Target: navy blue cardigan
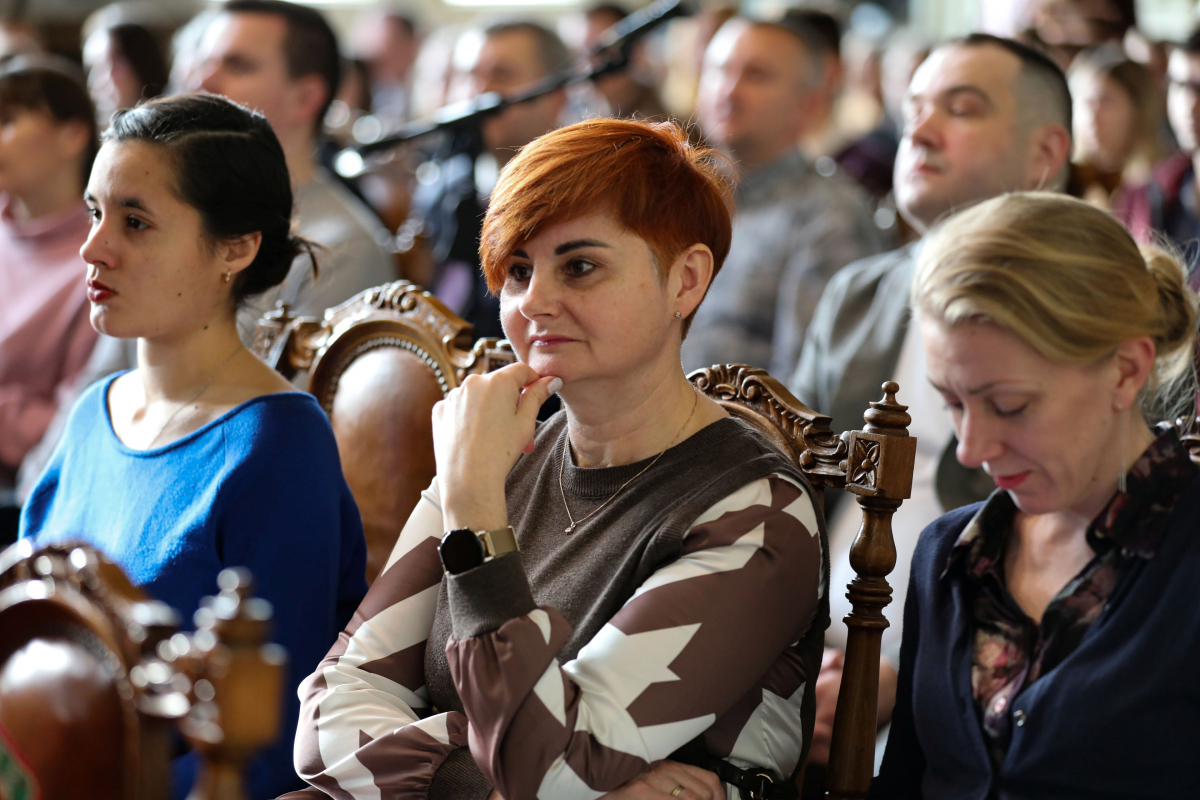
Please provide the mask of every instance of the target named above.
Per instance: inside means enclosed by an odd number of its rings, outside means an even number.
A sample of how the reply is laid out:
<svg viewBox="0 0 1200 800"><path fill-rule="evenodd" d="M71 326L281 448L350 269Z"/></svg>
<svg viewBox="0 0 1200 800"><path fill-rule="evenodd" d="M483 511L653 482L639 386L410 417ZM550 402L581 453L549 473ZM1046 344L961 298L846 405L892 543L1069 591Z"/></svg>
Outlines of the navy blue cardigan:
<svg viewBox="0 0 1200 800"><path fill-rule="evenodd" d="M923 532L914 554L905 610L896 707L880 775L872 782L870 798L1001 798L1005 800L1095 798L1200 798L1200 478L1196 476L1169 517L1167 532L1154 559L1127 558L1107 605L1074 652L1020 694L1009 706L1016 719L1011 745L1000 771L994 771L987 752L970 684L973 646L971 607L963 585L943 574L953 545L981 504L975 504L944 515Z"/></svg>

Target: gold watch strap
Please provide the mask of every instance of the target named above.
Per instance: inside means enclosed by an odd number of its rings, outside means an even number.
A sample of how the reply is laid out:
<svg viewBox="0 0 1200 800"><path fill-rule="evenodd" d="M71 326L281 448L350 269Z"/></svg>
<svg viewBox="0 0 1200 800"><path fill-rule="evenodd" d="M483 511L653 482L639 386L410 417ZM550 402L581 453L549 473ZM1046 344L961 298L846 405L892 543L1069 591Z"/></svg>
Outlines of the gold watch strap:
<svg viewBox="0 0 1200 800"><path fill-rule="evenodd" d="M492 558L518 551L518 547L514 531L511 525L501 529L486 531L476 531L477 535L484 544L487 557Z"/></svg>

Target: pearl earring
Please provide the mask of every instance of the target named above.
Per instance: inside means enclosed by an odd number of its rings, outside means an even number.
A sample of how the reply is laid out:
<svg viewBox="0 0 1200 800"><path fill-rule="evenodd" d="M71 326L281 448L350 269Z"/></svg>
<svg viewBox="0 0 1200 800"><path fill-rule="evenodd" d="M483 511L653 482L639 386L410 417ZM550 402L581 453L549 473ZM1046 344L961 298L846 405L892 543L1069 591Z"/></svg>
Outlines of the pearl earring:
<svg viewBox="0 0 1200 800"><path fill-rule="evenodd" d="M230 283L232 273L231 270L227 270L224 274L223 279L225 283Z"/></svg>

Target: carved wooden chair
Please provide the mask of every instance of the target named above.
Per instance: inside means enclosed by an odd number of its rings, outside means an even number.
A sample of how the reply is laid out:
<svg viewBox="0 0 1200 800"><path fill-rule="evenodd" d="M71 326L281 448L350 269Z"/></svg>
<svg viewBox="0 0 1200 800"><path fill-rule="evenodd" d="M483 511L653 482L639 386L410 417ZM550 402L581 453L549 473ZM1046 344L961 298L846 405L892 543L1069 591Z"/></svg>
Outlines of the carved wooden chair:
<svg viewBox="0 0 1200 800"><path fill-rule="evenodd" d="M857 577L846 587L853 611L846 620L849 629L840 694L836 711L826 783L828 797L840 800L865 797L873 774L876 737L876 714L881 634L889 624L881 611L891 602L891 588L885 579L895 566L896 552L891 529L891 516L911 492L916 443L906 430L912 419L895 399L899 388L893 381L882 385L883 398L864 412L865 428L838 434L830 430L831 419L808 408L764 370L740 365L725 365L696 371L688 376L694 386L737 417L750 423L793 459L811 483L822 505L824 487L844 488L855 495L863 513L863 524L851 549L850 560Z"/></svg>
<svg viewBox="0 0 1200 800"><path fill-rule="evenodd" d="M48 800L164 800L170 796L171 730L177 726L199 755L199 773L190 800L243 800L242 767L252 753L275 738L279 727L286 656L278 646L265 644L271 611L268 603L250 597L251 581L245 570L226 570L220 577L221 594L208 599L196 615L197 629L191 636L177 632L178 614L134 588L119 568L88 545L52 546L37 551L25 540L0 553L0 797Z"/></svg>
<svg viewBox="0 0 1200 800"><path fill-rule="evenodd" d="M330 417L339 449L343 471L362 516L368 549L367 578L372 582L386 562L404 524L435 472L430 410L470 372L484 372L514 360L511 350L492 339L472 347L471 325L454 314L436 298L406 280L365 291L325 313L324 319L290 317L286 307L267 314L256 329L255 352L289 380L307 369L300 386L314 395Z"/></svg>

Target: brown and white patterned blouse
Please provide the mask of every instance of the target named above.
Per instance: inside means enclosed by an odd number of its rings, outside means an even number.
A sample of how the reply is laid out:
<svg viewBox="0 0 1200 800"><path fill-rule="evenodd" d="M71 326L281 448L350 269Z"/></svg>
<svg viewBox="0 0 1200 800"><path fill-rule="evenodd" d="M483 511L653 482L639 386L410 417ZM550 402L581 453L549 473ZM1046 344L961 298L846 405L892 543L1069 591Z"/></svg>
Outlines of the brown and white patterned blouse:
<svg viewBox="0 0 1200 800"><path fill-rule="evenodd" d="M700 741L709 755L790 775L806 748L812 713L811 680L815 679L827 610L824 548L814 505L794 473L770 471L698 507L694 503L728 480L704 459L744 433L743 423L724 419L669 451L669 469L640 488L660 503L624 496L600 517L655 520L677 503L699 509L675 532L661 518L628 531L583 525L567 538L557 495L534 490L533 517L515 519L510 490L510 512L522 551L446 580L435 549L444 529L435 483L423 494L384 570L334 649L304 684L295 762L301 777L335 798L425 798L433 785L450 783L447 797L484 797L493 786L508 800L591 800L618 788L682 747ZM454 626L444 652L456 693L431 701L433 677L425 645L434 638L439 607L447 607ZM569 461L564 484L578 516L590 510L587 482L597 476L591 503L633 466L583 471ZM548 422L524 471L530 485L555 478L566 432ZM613 610L592 624L589 602L620 585ZM587 555L588 537L618 539L611 556ZM555 562L570 557L575 546L584 547L581 572ZM577 576L555 591L553 575L565 572ZM776 456L763 453L749 463L776 464Z"/></svg>

